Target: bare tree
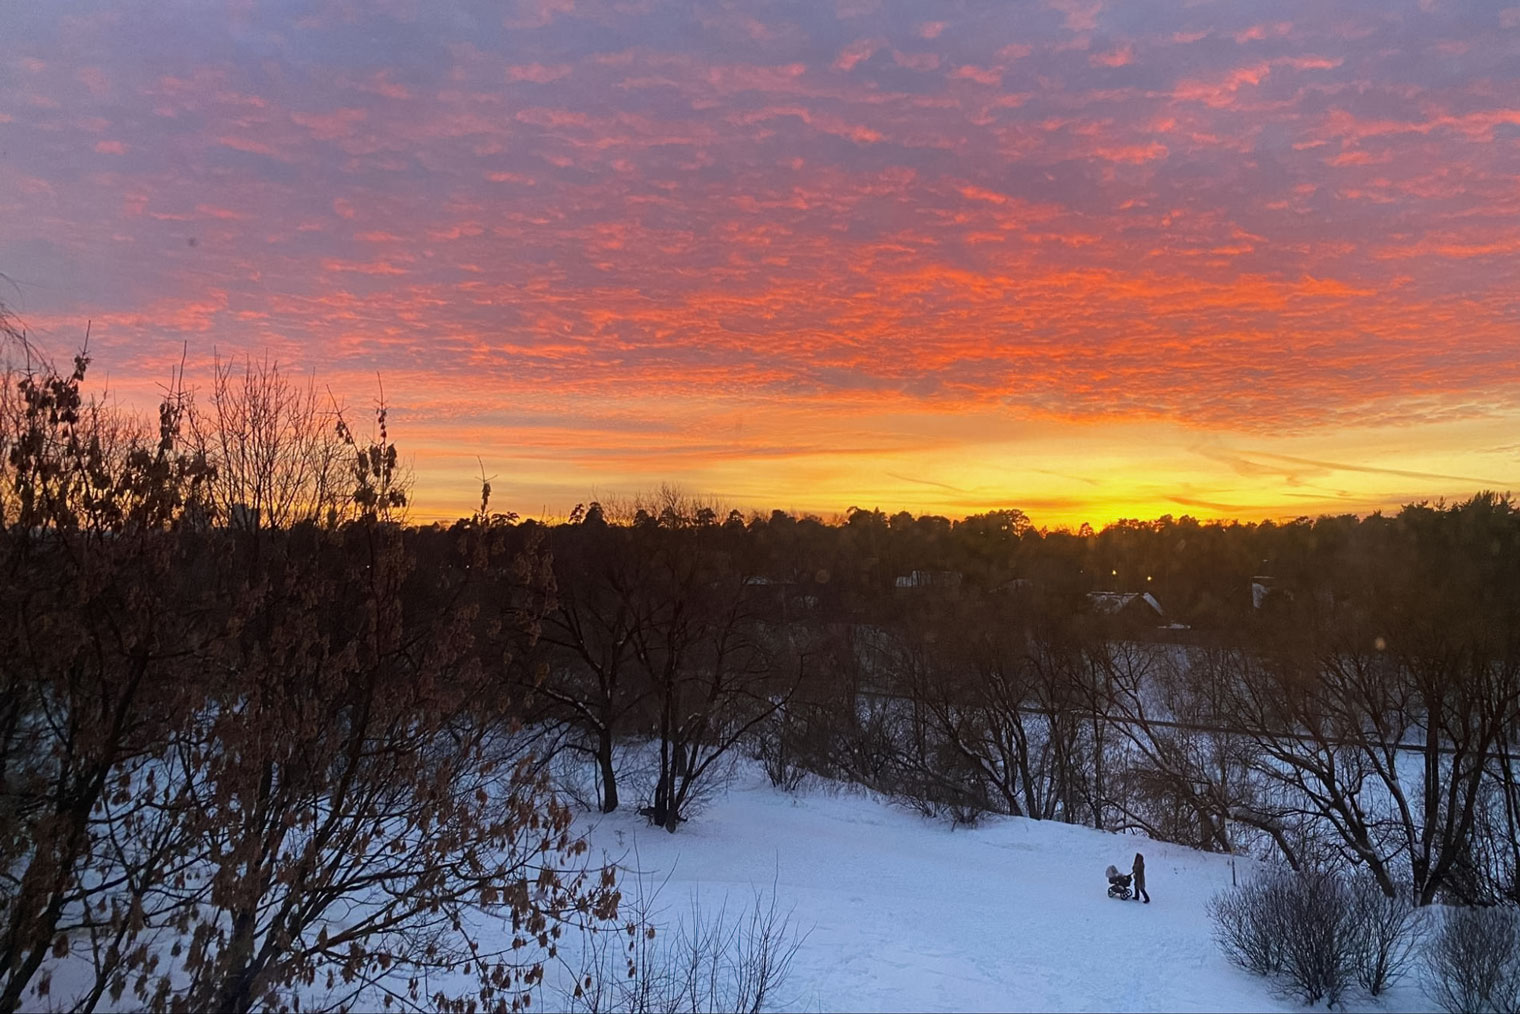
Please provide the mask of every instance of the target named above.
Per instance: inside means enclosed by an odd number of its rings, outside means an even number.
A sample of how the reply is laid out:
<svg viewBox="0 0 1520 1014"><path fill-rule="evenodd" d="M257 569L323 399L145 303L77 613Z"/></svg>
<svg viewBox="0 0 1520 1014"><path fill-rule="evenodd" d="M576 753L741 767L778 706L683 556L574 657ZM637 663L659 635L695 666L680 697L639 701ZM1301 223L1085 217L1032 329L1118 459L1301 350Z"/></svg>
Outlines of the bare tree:
<svg viewBox="0 0 1520 1014"><path fill-rule="evenodd" d="M556 705L587 738L598 770L601 812L613 812L620 804L618 773L614 754L619 737L630 732L630 719L648 690L634 680L634 628L644 617L638 602L646 577L647 558L635 551L629 530L592 522L561 530L554 538L557 593L554 607L544 617L542 669L536 674L534 689Z"/></svg>
<svg viewBox="0 0 1520 1014"><path fill-rule="evenodd" d="M1041 736L1025 712L1033 681L1021 634L956 611L921 609L917 616L921 637L898 656L899 670L910 678L906 682L915 714L921 716L925 735L907 751L920 789L932 792L941 802L963 806L975 802L1016 816L1047 817L1047 800L1039 754Z"/></svg>
<svg viewBox="0 0 1520 1014"><path fill-rule="evenodd" d="M1259 780L1253 768L1256 751L1244 738L1230 733L1221 709L1231 684L1251 661L1237 649L1195 649L1172 661L1148 653L1139 665L1131 648L1109 655L1108 710L1115 728L1131 748L1122 807L1129 818L1153 836L1209 850L1242 851L1232 823L1266 833L1294 869L1300 869L1299 848L1292 842L1285 816L1261 806Z"/></svg>
<svg viewBox="0 0 1520 1014"><path fill-rule="evenodd" d="M781 708L797 688L808 660L804 654L790 658L794 671L774 673L775 644L763 638L745 588L745 573L715 544L721 533L714 528L690 532L649 527L633 530L636 551L648 554L652 562L646 582L639 588L630 640L633 660L650 690L648 700L658 741L659 762L651 809L653 823L673 831L723 762L749 732Z"/></svg>
<svg viewBox="0 0 1520 1014"><path fill-rule="evenodd" d="M1306 808L1325 824L1351 863L1365 865L1387 894L1405 893L1418 904L1430 904L1442 890L1472 902L1480 888L1463 881L1484 801L1483 778L1503 739L1510 710L1505 689L1513 685L1516 655L1505 648L1501 654L1456 623L1436 625L1413 620L1385 628L1394 617L1385 615L1377 622L1355 618L1259 658L1244 659L1227 707L1227 728L1248 738L1258 758L1257 775L1287 790L1281 806ZM1400 633L1374 636L1373 629L1397 629Z"/></svg>
<svg viewBox="0 0 1520 1014"><path fill-rule="evenodd" d="M302 521L332 524L348 516L342 443L337 428L339 417L336 407L325 407L313 375L301 382L291 379L267 354L258 360L246 356L241 364L217 359L213 366L208 409L193 407L189 415L191 430L199 446L216 470L209 490L216 513L235 529L287 528Z"/></svg>

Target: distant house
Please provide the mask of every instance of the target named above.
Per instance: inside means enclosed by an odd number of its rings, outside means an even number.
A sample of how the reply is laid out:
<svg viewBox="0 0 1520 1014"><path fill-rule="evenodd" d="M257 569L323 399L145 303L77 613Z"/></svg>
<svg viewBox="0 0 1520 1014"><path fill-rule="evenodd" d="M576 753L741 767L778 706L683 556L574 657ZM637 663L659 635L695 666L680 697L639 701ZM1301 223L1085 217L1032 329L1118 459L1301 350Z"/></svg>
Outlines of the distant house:
<svg viewBox="0 0 1520 1014"><path fill-rule="evenodd" d="M995 593L1012 595L1029 594L1036 590L1036 582L1031 578L1015 578L1007 581L993 589Z"/></svg>
<svg viewBox="0 0 1520 1014"><path fill-rule="evenodd" d="M1261 609L1272 590L1271 585L1271 578L1263 576L1252 576L1250 584L1251 599L1253 609Z"/></svg>
<svg viewBox="0 0 1520 1014"><path fill-rule="evenodd" d="M1269 601L1282 600L1291 601L1293 597L1292 592L1278 584L1277 578L1267 575L1257 575L1250 579L1251 600L1253 609L1259 610L1265 607Z"/></svg>
<svg viewBox="0 0 1520 1014"><path fill-rule="evenodd" d="M960 586L963 575L957 571L914 570L909 574L896 577L895 587L900 590L917 589L933 589L946 590L955 589Z"/></svg>
<svg viewBox="0 0 1520 1014"><path fill-rule="evenodd" d="M1150 592L1090 592L1087 597L1093 611L1100 614L1131 622L1152 624L1164 617L1164 611L1155 597Z"/></svg>

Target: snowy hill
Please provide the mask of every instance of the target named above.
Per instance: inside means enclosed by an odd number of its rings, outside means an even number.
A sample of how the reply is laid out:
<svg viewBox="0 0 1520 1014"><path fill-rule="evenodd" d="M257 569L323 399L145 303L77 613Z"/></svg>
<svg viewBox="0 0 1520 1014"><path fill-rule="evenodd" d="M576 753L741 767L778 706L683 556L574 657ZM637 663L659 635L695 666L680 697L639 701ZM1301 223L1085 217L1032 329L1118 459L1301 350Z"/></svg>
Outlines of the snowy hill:
<svg viewBox="0 0 1520 1014"><path fill-rule="evenodd" d="M952 829L862 795L807 787L791 796L773 789L758 772L747 768L729 792L673 836L629 812L588 819L592 846L645 870L661 887L657 905L670 920L688 911L693 894L709 912L727 899L730 911L751 904L755 891L775 891L779 905L807 935L779 1001L787 1009L865 1011L1001 1010L1251 1011L1303 1009L1274 994L1266 982L1228 965L1213 942L1205 905L1211 895L1231 882L1229 858L1131 836L1018 818L986 818L980 827ZM1108 899L1103 871L1110 862L1127 871L1137 849L1145 853L1152 905ZM1375 1010L1426 1009L1418 984L1404 982Z"/></svg>

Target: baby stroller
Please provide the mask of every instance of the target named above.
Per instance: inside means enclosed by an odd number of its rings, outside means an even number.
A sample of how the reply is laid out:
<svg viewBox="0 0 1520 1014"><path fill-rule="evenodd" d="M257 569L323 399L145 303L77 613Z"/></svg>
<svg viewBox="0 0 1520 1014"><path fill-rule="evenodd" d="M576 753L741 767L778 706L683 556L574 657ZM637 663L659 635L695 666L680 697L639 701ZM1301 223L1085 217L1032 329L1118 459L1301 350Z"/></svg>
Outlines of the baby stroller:
<svg viewBox="0 0 1520 1014"><path fill-rule="evenodd" d="M1109 882L1108 897L1119 900L1132 900L1133 894L1131 887L1132 874L1122 874L1111 864L1106 871L1106 875Z"/></svg>

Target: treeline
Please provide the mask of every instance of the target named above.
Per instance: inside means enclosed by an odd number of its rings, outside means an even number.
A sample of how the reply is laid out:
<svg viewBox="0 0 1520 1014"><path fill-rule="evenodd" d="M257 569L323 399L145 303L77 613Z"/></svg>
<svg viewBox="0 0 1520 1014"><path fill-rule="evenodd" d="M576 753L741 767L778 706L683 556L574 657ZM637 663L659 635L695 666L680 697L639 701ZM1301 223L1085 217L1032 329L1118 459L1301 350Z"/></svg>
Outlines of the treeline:
<svg viewBox="0 0 1520 1014"><path fill-rule="evenodd" d="M531 671L538 721L560 720L576 731L571 742L598 759L600 806L620 806L618 750L652 738L660 747L652 814L676 821L708 755L742 744L767 762L778 785L794 784L809 771L862 783L932 814L969 822L987 811L1131 830L1205 849L1275 856L1297 869L1365 869L1386 894L1418 902L1519 900L1520 800L1513 763L1520 717L1520 514L1508 498L1485 493L1453 506L1411 505L1393 516L1323 518L1286 524L1123 523L1096 534L1036 532L1016 510L951 521L855 510L839 525L781 515L722 518L671 495L615 526L594 505L572 523L542 532L553 557L557 596L545 613Z"/></svg>

